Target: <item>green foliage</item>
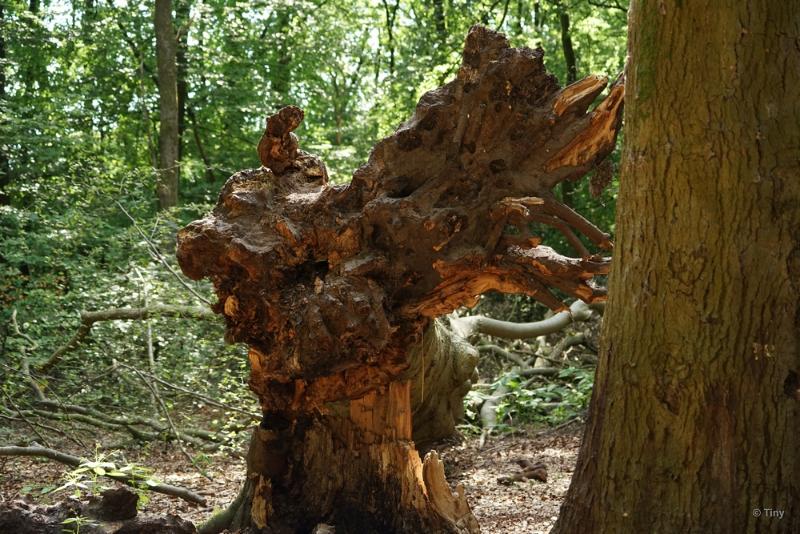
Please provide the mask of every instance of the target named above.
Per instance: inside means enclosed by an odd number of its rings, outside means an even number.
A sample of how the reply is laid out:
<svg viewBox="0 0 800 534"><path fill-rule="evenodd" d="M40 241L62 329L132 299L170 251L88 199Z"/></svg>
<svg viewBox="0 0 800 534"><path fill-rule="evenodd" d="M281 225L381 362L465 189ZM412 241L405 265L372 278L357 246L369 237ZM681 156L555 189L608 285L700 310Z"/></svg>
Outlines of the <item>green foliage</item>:
<svg viewBox="0 0 800 534"><path fill-rule="evenodd" d="M71 532L75 534L80 534L81 528L83 526L94 525L95 523L91 518L80 516L76 516L74 517L70 517L62 521L62 524L65 525L67 532Z"/></svg>
<svg viewBox="0 0 800 534"><path fill-rule="evenodd" d="M503 382L508 389L508 393L497 405L498 420L507 425L514 425L527 422L543 422L551 425L555 425L579 415L586 407L590 398L593 381L593 370L575 367L569 367L559 372L558 379L536 387L526 387L526 381L512 374L504 377Z"/></svg>
<svg viewBox="0 0 800 534"><path fill-rule="evenodd" d="M561 44L560 13L569 12L580 77L595 72L617 76L625 58L625 16L620 10L567 1L389 0L258 0L253 2L175 0L177 33L186 42L183 80L187 88L182 145L180 206L172 211L156 213L154 163L157 153L158 112L152 2L33 2L10 0L3 3L0 32L5 40L5 57L0 57L0 163L7 160L9 169L0 168L0 187L9 200L0 210L0 332L4 371L14 377L1 386L12 398L24 397L27 387L16 371L23 356L40 363L68 340L78 326L78 311L161 303L200 304L150 253L148 246L115 202L125 207L177 271L173 254L176 229L211 208L222 181L239 169L258 165L255 148L267 114L290 102L305 108L307 118L298 132L302 148L321 154L335 180L343 183L368 157L371 146L409 117L420 95L450 79L458 69L464 35L477 22L506 32L515 46L543 46L548 67L564 82L566 73ZM40 384L49 393L79 404L125 413L152 410L147 389L108 373L114 359L147 369L146 343L147 321L98 323L87 342L73 352ZM158 375L229 404L253 406L245 385L247 364L242 347L223 345L221 323L164 318L150 320ZM603 228L612 228L616 182L598 199L591 198L585 182L577 186L574 206ZM183 419L202 414L219 431L235 436L241 422L192 398L174 397ZM516 419L536 413L535 400L547 394L515 391L503 413ZM535 320L541 312L524 296L502 302L492 295L485 300L510 307L509 316L517 320ZM562 238L548 229L544 241L566 251ZM191 283L197 292L213 300L208 282ZM9 324L13 310L17 311L18 335ZM581 381L574 377L567 380L579 392Z"/></svg>

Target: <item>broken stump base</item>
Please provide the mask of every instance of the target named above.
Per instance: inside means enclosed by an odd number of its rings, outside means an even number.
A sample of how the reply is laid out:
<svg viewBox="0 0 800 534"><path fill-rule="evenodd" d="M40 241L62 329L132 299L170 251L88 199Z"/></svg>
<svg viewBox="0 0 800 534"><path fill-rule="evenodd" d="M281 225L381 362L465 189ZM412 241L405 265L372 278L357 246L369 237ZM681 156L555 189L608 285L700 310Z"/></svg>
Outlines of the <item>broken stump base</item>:
<svg viewBox="0 0 800 534"><path fill-rule="evenodd" d="M453 494L445 478L443 465L434 450L422 462L411 438L410 381L391 382L384 390L374 391L357 400L327 405L325 411L288 419L279 414L267 414L254 434L248 454L248 477L246 493L233 517L232 527L260 533L281 534L312 532L319 523L334 526L336 534L416 534L422 532L470 534L479 533L479 525L470 510L461 486Z"/></svg>

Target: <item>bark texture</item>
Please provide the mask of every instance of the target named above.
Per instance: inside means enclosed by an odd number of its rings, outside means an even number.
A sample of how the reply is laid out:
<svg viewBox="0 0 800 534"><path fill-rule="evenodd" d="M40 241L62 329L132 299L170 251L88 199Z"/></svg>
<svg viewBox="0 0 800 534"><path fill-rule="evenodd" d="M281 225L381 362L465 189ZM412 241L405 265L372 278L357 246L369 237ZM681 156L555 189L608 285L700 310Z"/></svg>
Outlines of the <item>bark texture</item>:
<svg viewBox="0 0 800 534"><path fill-rule="evenodd" d="M451 493L436 456L421 462L411 439L411 348L433 318L463 305L472 305L483 291L525 292L557 310L566 308L549 288L592 302L606 298L591 282L592 276L608 272L609 259L590 253L575 232L602 249L612 248L608 236L554 198L552 190L559 182L581 178L613 149L621 114L623 87L618 83L590 114L586 110L608 83L594 76L561 90L544 68L541 50L511 49L504 36L477 26L467 36L462 65L455 80L423 96L413 117L375 147L368 161L345 186L329 186L323 162L300 149L295 131L304 113L290 106L269 117L258 151L263 167L234 174L222 189L215 212L179 232L178 258L183 271L193 279L211 278L219 298L214 311L225 315L228 339L250 345L251 389L259 396L265 416L250 455L250 491L244 507L253 526L271 532L295 532L325 521L346 532L476 532L477 526L462 493ZM561 230L582 254L579 259L560 256L529 230L532 222L549 224Z"/></svg>
<svg viewBox="0 0 800 534"><path fill-rule="evenodd" d="M177 43L172 18L172 0L155 0L154 20L156 39L160 126L159 131L159 153L157 175L157 193L161 209L177 205L179 182L178 158L179 154L179 116L176 53Z"/></svg>
<svg viewBox="0 0 800 534"><path fill-rule="evenodd" d="M800 51L800 4L796 2L702 0L695 2L631 2L625 145L617 218L617 240L591 414L573 481L554 533L665 533L800 532L800 396L798 392L800 364Z"/></svg>
<svg viewBox="0 0 800 534"><path fill-rule="evenodd" d="M478 350L446 326L444 321L436 320L426 330L420 343L413 346L407 354L409 365L403 376L411 380L411 398L413 437L415 444L420 447L426 447L432 442L453 436L456 432L456 425L463 419L464 413L463 399L478 378L476 368L479 358Z"/></svg>

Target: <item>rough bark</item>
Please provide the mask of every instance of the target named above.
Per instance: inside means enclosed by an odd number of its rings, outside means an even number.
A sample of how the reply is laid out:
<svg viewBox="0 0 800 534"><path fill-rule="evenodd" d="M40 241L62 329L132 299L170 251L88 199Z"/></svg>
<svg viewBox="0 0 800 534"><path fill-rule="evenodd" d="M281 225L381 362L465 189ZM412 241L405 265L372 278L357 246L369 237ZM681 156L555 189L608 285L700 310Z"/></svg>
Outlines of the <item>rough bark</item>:
<svg viewBox="0 0 800 534"><path fill-rule="evenodd" d="M194 279L211 278L219 299L213 310L225 316L227 339L248 343L251 368L250 388L259 396L264 416L249 456L249 490L236 523L271 532L292 532L326 522L345 532L477 532L477 526L462 493L451 493L434 454L421 461L411 439L410 349L433 318L476 301L477 295L490 290L527 293L559 311L567 307L548 288L591 302L606 298L589 280L608 271L609 261L584 249L581 259L558 255L530 231L530 222L550 224L576 240L572 227L600 248L611 248L608 236L556 200L551 190L563 180L580 178L613 149L622 107L622 86L617 84L591 114L585 111L606 85L605 79L590 77L562 90L543 67L541 50L511 49L504 36L476 26L467 37L462 65L455 80L423 96L413 117L375 147L368 161L346 186L330 186L321 160L301 150L293 132L303 118L302 110L290 106L270 117L258 150L263 167L234 174L222 189L215 212L180 231L178 257L183 272Z"/></svg>
<svg viewBox="0 0 800 534"><path fill-rule="evenodd" d="M160 123L159 134L159 153L157 175L157 192L160 209L177 206L179 183L178 157L179 153L179 121L176 52L177 43L172 18L172 0L156 0L154 18L156 42Z"/></svg>
<svg viewBox="0 0 800 534"><path fill-rule="evenodd" d="M800 399L798 377L800 370L800 208L800 2L700 0L696 2L632 2L630 16L625 145L616 225L618 240L611 276L600 358L588 424L573 481L554 533L704 532L713 533L800 532Z"/></svg>

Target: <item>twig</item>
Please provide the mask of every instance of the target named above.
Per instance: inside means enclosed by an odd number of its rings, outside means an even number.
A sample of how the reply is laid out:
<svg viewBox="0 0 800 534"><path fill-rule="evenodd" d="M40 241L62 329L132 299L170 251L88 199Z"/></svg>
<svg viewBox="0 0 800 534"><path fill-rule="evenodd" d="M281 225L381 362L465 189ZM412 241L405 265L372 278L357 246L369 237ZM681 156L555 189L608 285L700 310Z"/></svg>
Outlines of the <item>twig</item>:
<svg viewBox="0 0 800 534"><path fill-rule="evenodd" d="M214 480L203 470L197 466L195 462L186 450L183 444L183 439L172 419L167 407L154 385L147 381L141 372L134 368L132 369L148 388L160 406L166 418L170 428L182 453L197 472L209 480Z"/></svg>
<svg viewBox="0 0 800 534"><path fill-rule="evenodd" d="M515 354L508 351L497 345L490 344L486 345L480 345L476 347L480 353L491 352L517 364L524 369L528 367L527 362Z"/></svg>
<svg viewBox="0 0 800 534"><path fill-rule="evenodd" d="M146 349L148 360L148 364L150 373L155 374L155 360L153 346L152 325L149 318L144 320L146 328ZM148 306L148 295L147 286L144 278L138 268L134 268L134 271L137 275L141 283L142 299L142 303L145 308ZM158 409L158 401L155 395L152 395L153 409ZM158 392L158 387L154 384L150 384L155 391Z"/></svg>
<svg viewBox="0 0 800 534"><path fill-rule="evenodd" d="M21 372L30 386L37 399L44 399L44 394L39 385L31 375L27 354L28 349L24 347L20 347L21 357ZM38 343L20 330L17 320L17 311L15 307L12 311L11 320L12 329L16 335L26 340L34 351L38 348Z"/></svg>
<svg viewBox="0 0 800 534"><path fill-rule="evenodd" d="M220 402L212 398L169 382L159 377L143 371L139 370L140 373L166 387L196 398L216 407L240 413L257 420L261 420L261 416L252 412L226 404ZM115 360L116 365L129 369L135 369L134 367L126 363Z"/></svg>
<svg viewBox="0 0 800 534"><path fill-rule="evenodd" d="M39 427L61 435L65 437L88 452L90 450L83 441L70 433L62 429L35 421L30 421L30 423ZM0 417L13 421L19 421L23 419L4 413L0 413Z"/></svg>
<svg viewBox="0 0 800 534"><path fill-rule="evenodd" d="M617 10L627 14L628 9L620 4L617 0L613 2L603 2L595 0L587 0L588 3L593 6L598 7Z"/></svg>
<svg viewBox="0 0 800 534"><path fill-rule="evenodd" d="M205 506L206 502L205 498L185 488L155 482L145 476L134 474L114 474L107 472L104 476L136 488L145 488L157 492L181 498L187 501ZM85 459L52 449L34 444L28 447L10 446L0 447L0 456L23 456L44 457L73 467L77 467L90 462Z"/></svg>
<svg viewBox="0 0 800 534"><path fill-rule="evenodd" d="M19 416L44 443L49 446L46 439L23 413L6 391L2 390L3 394L11 406L12 406Z"/></svg>
<svg viewBox="0 0 800 534"><path fill-rule="evenodd" d="M11 318L11 324L15 334L16 335L23 338L31 345L31 350L38 350L38 343L29 336L21 331L18 324L17 319L17 309L13 307Z"/></svg>
<svg viewBox="0 0 800 534"><path fill-rule="evenodd" d="M189 285L171 266L160 252L153 242L139 226L137 222L119 202L115 201L117 205L131 221L134 227L140 235L145 241L152 255L163 264L168 271L191 293L201 301L210 306L212 304L209 300L202 296Z"/></svg>
<svg viewBox="0 0 800 534"><path fill-rule="evenodd" d="M182 306L158 304L143 308L114 308L97 311L84 311L80 312L81 325L71 339L65 344L52 353L50 357L36 367L37 372L42 373L46 372L54 366L70 351L76 348L89 333L96 322L111 320L141 320L153 317L188 317L207 320L216 317L210 310L193 306Z"/></svg>
<svg viewBox="0 0 800 534"><path fill-rule="evenodd" d="M23 357L21 360L21 372L30 386L37 400L42 400L46 398L42 390L39 385L36 381L32 376L30 372L30 367L27 358Z"/></svg>
<svg viewBox="0 0 800 534"><path fill-rule="evenodd" d="M537 432L534 436L538 437L555 432L564 428L570 425L581 418L579 414L575 414L562 423L556 426Z"/></svg>

